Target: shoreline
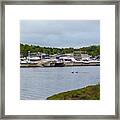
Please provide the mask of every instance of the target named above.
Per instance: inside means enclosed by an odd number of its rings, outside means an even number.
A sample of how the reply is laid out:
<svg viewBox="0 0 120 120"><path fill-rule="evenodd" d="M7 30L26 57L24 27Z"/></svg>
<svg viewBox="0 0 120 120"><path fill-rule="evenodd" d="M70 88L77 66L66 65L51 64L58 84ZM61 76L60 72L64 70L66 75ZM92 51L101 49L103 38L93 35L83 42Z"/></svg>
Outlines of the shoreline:
<svg viewBox="0 0 120 120"><path fill-rule="evenodd" d="M37 67L44 68L55 68L57 67L49 66L45 66L47 67L41 66L20 66L20 68L39 68ZM99 65L79 65L79 68L80 67L85 66L83 67L92 66L101 66ZM78 66L62 66L65 67L78 67Z"/></svg>
<svg viewBox="0 0 120 120"><path fill-rule="evenodd" d="M70 67L83 66L100 66L100 64L92 63L88 63L90 64L80 64L66 65L66 64L63 66L44 66L40 64L33 65L27 64L23 65L25 64L19 66L22 68L26 67L30 68L28 67Z"/></svg>
<svg viewBox="0 0 120 120"><path fill-rule="evenodd" d="M63 92L56 94L53 95L48 97L47 100L100 100L100 84L95 84L97 85L89 85L82 88L68 91L64 92Z"/></svg>

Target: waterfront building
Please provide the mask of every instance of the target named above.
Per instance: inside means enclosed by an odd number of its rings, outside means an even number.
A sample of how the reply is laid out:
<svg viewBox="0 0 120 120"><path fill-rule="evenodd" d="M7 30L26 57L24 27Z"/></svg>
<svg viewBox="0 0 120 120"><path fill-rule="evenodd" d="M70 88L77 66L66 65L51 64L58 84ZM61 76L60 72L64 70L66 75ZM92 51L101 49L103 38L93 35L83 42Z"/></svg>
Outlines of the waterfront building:
<svg viewBox="0 0 120 120"><path fill-rule="evenodd" d="M81 52L79 51L74 51L73 55L75 59L75 60L80 61L82 59L81 54Z"/></svg>

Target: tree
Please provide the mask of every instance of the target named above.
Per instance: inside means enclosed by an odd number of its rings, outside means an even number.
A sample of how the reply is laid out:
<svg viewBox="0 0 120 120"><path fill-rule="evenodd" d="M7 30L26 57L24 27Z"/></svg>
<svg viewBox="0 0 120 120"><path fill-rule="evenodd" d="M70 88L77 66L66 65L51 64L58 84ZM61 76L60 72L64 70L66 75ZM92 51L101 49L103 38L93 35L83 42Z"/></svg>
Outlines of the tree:
<svg viewBox="0 0 120 120"><path fill-rule="evenodd" d="M70 48L72 47L68 48L55 48L47 47L43 47L32 45L24 44L20 44L20 52L24 57L28 56L28 51L33 52L33 53L36 52L45 53L50 55L59 54L73 53L75 51L82 51L82 53L86 54L86 53L94 57L98 55L100 55L100 45L93 45L88 47L76 48Z"/></svg>

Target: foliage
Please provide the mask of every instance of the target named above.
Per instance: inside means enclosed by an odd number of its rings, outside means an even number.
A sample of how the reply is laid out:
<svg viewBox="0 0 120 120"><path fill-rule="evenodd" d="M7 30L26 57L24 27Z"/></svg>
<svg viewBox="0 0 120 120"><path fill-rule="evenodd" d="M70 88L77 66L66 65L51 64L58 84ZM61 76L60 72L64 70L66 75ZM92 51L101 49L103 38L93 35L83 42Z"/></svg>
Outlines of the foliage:
<svg viewBox="0 0 120 120"><path fill-rule="evenodd" d="M93 45L92 46L80 48L81 51L87 51L85 52L93 57L99 55L100 55L100 45L97 46Z"/></svg>
<svg viewBox="0 0 120 120"><path fill-rule="evenodd" d="M28 55L28 51L33 52L31 53L37 52L49 54L49 55L60 54L73 53L75 51L81 51L90 55L94 57L95 56L100 55L100 46L98 45L99 46L95 45L87 47L77 48L79 49L75 48L70 48L72 47L68 48L57 48L47 47L43 47L32 45L24 44L20 44L20 53L24 54L22 55L26 57Z"/></svg>
<svg viewBox="0 0 120 120"><path fill-rule="evenodd" d="M88 86L84 88L70 91L65 92L54 95L47 98L49 100L99 100L100 98L100 84L98 84L96 85Z"/></svg>

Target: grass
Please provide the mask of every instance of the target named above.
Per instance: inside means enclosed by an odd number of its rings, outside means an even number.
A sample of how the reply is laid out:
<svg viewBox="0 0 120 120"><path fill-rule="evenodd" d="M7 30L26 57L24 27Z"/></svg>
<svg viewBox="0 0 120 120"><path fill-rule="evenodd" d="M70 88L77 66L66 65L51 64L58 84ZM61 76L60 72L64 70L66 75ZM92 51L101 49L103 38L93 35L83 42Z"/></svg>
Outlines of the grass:
<svg viewBox="0 0 120 120"><path fill-rule="evenodd" d="M54 95L47 98L47 100L100 100L100 84L96 84L98 85L93 85L85 87L80 89L74 90L69 91L57 94Z"/></svg>

